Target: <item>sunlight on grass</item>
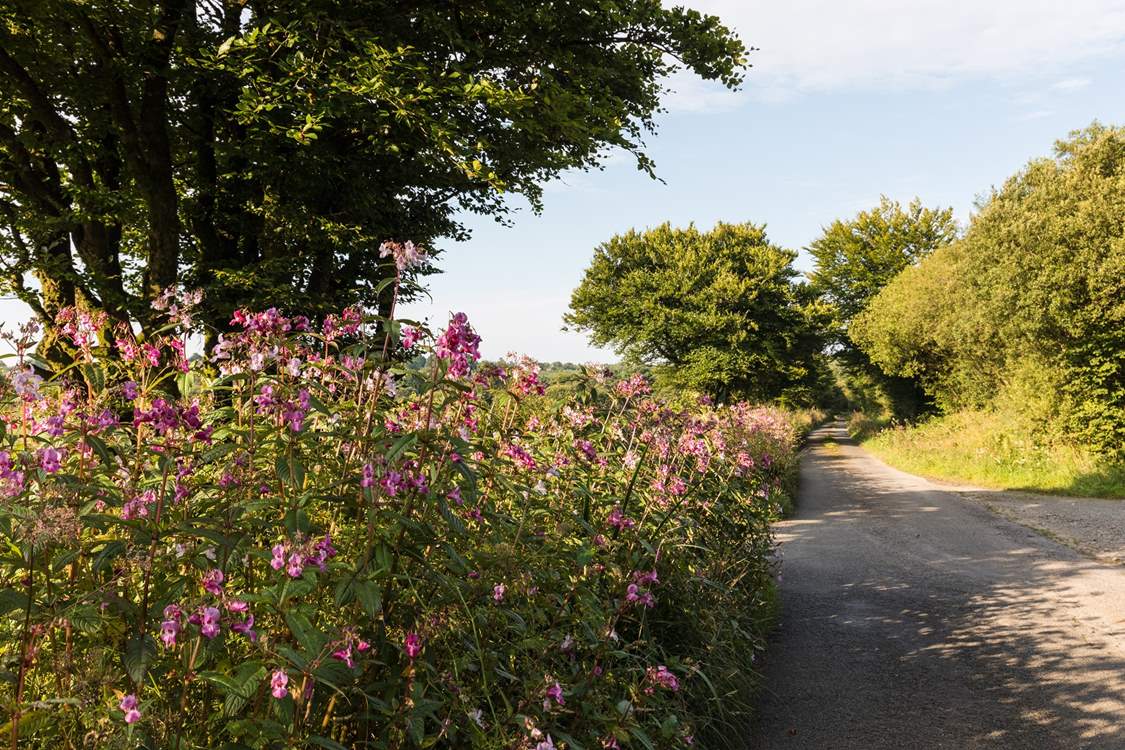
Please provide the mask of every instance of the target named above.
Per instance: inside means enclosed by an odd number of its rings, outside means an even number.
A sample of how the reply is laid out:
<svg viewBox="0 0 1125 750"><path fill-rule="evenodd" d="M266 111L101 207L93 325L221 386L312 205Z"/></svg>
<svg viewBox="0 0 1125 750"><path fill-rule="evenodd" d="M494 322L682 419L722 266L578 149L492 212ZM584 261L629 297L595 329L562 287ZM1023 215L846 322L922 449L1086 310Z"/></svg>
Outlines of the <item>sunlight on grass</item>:
<svg viewBox="0 0 1125 750"><path fill-rule="evenodd" d="M857 436L868 450L889 464L908 472L942 480L966 482L997 489L1017 489L1077 496L1125 498L1125 465L1109 463L1088 452L1066 445L1039 445L995 412L961 412L928 421L915 426L890 428L869 437L861 430Z"/></svg>

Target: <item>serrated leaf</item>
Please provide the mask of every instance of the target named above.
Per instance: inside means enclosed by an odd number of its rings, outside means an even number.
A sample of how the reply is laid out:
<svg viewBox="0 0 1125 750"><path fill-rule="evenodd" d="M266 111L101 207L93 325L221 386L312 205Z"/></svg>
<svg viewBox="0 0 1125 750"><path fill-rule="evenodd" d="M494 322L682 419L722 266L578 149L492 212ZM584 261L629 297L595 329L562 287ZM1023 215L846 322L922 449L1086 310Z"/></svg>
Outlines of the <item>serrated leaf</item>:
<svg viewBox="0 0 1125 750"><path fill-rule="evenodd" d="M143 683L145 673L149 665L155 657L157 650L155 640L149 635L145 634L140 636L133 636L127 641L122 657L123 664L131 680L136 684Z"/></svg>
<svg viewBox="0 0 1125 750"><path fill-rule="evenodd" d="M377 584L371 581L357 581L354 585L354 589L356 597L364 611L368 616L374 618L378 614L381 609L381 593Z"/></svg>

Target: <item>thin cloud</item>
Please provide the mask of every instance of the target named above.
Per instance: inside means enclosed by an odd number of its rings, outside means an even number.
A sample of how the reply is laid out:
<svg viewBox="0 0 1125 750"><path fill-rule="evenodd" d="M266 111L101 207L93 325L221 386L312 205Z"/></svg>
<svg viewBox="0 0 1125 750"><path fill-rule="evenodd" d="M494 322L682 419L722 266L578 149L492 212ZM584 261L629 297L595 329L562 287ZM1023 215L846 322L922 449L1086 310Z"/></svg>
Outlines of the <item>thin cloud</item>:
<svg viewBox="0 0 1125 750"><path fill-rule="evenodd" d="M1057 91L1076 91L1087 87L1091 84L1091 80L1087 78L1069 78L1057 82L1051 85L1051 89Z"/></svg>
<svg viewBox="0 0 1125 750"><path fill-rule="evenodd" d="M948 86L966 78L993 77L1038 73L1046 69L1058 71L1074 63L1125 51L1125 0L987 0L914 0L908 4L897 0L788 0L780 3L764 0L687 0L692 7L717 15L736 29L747 43L761 49L750 58L754 66L745 88L816 90L848 88L897 88L922 89ZM1060 80L1060 91L1082 87L1085 79Z"/></svg>

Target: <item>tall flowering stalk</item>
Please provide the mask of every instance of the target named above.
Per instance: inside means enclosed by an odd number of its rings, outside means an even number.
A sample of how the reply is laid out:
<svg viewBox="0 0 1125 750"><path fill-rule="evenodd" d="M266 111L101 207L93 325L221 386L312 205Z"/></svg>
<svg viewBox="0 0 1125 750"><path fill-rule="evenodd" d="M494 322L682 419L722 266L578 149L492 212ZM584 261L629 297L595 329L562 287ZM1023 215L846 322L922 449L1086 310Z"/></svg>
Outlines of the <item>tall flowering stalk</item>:
<svg viewBox="0 0 1125 750"><path fill-rule="evenodd" d="M794 436L783 413L744 405L675 410L653 397L643 378L616 381L593 369L571 397L547 387L526 357L482 368L477 335L462 312L436 333L350 308L319 323L273 311L240 311L208 360L189 365L184 341L197 295L169 292L157 306L170 320L166 336L140 341L125 327L97 338L105 323L66 313L80 365L45 382L23 362L35 332L17 334L19 360L3 377L0 447L0 535L11 552L0 559L0 655L18 674L0 685L6 737L14 747L256 747L549 747L686 746L716 730L740 704L717 705L710 695L733 679L727 655L757 652L769 599L769 529L794 464ZM388 244L385 255L400 269L417 260L418 247ZM404 354L429 358L421 369L406 362Z"/></svg>

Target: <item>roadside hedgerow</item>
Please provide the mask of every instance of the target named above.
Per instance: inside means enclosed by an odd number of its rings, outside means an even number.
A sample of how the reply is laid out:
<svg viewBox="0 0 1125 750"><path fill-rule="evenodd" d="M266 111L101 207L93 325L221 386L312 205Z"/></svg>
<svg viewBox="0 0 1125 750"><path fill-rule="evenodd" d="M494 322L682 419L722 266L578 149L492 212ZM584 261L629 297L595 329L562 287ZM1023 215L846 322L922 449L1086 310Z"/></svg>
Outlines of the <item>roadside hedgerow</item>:
<svg viewBox="0 0 1125 750"><path fill-rule="evenodd" d="M535 362L519 358L486 368L479 365L479 338L463 313L438 332L349 309L318 323L272 310L236 313L228 334L205 360L189 364L185 343L195 296L170 294L161 303L170 323L161 336L138 341L130 328L72 309L63 322L79 361L48 380L32 367L33 324L11 337L17 356L3 378L0 447L0 716L0 737L14 748L74 748L673 747L716 743L724 728L745 718L740 698L769 604L769 521L780 504L796 441L784 414L740 404L677 411L652 398L644 378L615 380L592 368L566 404L544 397Z"/></svg>

